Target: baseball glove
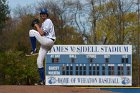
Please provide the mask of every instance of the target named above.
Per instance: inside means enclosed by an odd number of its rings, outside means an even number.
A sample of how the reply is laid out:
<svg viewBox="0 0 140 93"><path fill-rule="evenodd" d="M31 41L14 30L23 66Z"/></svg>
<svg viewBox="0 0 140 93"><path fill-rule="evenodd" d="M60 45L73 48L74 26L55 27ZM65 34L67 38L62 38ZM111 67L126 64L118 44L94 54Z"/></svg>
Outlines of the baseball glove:
<svg viewBox="0 0 140 93"><path fill-rule="evenodd" d="M33 28L35 24L39 24L39 19L35 18L32 22L31 25Z"/></svg>

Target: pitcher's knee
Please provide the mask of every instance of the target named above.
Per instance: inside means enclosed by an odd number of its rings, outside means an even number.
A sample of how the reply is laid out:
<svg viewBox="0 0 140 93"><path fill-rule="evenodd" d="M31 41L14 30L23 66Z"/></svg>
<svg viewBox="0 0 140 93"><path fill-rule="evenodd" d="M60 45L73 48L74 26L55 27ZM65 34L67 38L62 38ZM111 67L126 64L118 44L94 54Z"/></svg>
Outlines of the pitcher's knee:
<svg viewBox="0 0 140 93"><path fill-rule="evenodd" d="M42 68L43 66L43 62L41 62L37 61L37 66L38 68Z"/></svg>
<svg viewBox="0 0 140 93"><path fill-rule="evenodd" d="M29 30L29 36L32 37L34 36L35 30Z"/></svg>

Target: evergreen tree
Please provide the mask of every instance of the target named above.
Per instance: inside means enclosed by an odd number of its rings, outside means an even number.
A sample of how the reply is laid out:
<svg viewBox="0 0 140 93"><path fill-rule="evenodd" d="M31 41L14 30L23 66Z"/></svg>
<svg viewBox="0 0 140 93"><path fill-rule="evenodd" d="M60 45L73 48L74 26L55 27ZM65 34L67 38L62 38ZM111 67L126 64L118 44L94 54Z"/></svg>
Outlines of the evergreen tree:
<svg viewBox="0 0 140 93"><path fill-rule="evenodd" d="M8 14L10 13L9 8L7 2L7 0L0 0L0 29L1 31L4 26L7 18L8 18Z"/></svg>

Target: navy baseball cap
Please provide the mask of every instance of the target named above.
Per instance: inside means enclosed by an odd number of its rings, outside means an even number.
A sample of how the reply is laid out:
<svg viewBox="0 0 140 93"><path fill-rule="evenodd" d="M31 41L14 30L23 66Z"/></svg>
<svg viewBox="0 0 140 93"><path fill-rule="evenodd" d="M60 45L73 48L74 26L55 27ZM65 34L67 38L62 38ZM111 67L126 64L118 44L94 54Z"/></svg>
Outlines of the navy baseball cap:
<svg viewBox="0 0 140 93"><path fill-rule="evenodd" d="M48 10L46 9L41 9L40 12L40 14L48 14Z"/></svg>

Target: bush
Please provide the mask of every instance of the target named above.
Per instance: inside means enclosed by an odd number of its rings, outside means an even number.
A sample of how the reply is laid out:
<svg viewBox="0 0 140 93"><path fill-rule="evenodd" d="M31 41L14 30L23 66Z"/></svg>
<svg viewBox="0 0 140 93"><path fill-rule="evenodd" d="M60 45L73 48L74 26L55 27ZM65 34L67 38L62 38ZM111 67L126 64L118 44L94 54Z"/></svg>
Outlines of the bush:
<svg viewBox="0 0 140 93"><path fill-rule="evenodd" d="M1 76L0 80L0 84L27 84L27 85L34 84L35 80L36 82L39 77L38 78L38 74L36 64L36 56L30 57L26 57L24 53L20 51L10 51L6 52L1 52L0 55L0 76Z"/></svg>

